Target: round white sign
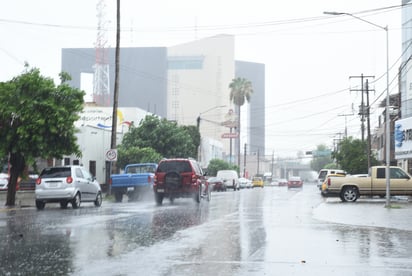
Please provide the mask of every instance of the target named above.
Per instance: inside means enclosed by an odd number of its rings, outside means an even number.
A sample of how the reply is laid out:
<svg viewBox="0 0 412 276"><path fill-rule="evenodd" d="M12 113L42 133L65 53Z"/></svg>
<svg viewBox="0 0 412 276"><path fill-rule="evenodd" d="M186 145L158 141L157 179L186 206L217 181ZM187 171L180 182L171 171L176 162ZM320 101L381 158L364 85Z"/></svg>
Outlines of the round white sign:
<svg viewBox="0 0 412 276"><path fill-rule="evenodd" d="M106 154L106 161L117 161L117 149L111 149L107 151Z"/></svg>

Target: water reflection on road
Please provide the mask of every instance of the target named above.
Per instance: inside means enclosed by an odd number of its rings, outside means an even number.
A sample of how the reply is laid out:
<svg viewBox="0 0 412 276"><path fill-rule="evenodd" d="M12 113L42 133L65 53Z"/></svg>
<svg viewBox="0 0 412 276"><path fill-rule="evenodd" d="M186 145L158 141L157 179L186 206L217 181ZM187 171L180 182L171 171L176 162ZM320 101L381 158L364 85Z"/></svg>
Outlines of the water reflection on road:
<svg viewBox="0 0 412 276"><path fill-rule="evenodd" d="M33 208L0 212L0 275L28 274L47 275L197 275L330 275L359 274L366 275L410 275L412 271L412 246L411 223L398 221L406 216L411 219L412 209L404 208L384 210L373 201L361 201L354 204L346 204L321 198L313 185L299 189L289 190L285 187L267 187L259 189L213 193L211 202L202 201L200 206L190 199L178 199L172 204L166 201L163 206L156 206L153 200L118 204L105 202L101 209L85 205L76 210L70 209L63 210L51 204L41 213Z"/></svg>

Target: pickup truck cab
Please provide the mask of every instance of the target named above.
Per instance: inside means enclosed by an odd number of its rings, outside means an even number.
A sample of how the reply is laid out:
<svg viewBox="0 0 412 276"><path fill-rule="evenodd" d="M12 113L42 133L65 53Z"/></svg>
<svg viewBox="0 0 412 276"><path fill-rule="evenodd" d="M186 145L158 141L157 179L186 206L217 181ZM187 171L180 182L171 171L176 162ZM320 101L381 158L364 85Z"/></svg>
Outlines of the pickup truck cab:
<svg viewBox="0 0 412 276"><path fill-rule="evenodd" d="M336 177L331 176L326 179L324 185L322 185L322 195L328 197L339 197L343 201L354 202L361 196L375 196L386 197L386 178L385 174L386 170L386 166L374 166L369 169L368 177L358 177L354 176ZM399 167L391 166L390 169L390 195L412 195L412 176Z"/></svg>

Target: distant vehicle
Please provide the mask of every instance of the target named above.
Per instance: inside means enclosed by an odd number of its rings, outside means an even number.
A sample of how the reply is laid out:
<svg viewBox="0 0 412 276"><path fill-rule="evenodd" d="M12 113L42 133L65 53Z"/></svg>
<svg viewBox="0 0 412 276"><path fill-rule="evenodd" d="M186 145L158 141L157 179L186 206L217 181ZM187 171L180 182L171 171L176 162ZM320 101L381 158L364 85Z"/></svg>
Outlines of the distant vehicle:
<svg viewBox="0 0 412 276"><path fill-rule="evenodd" d="M124 194L128 196L129 201L133 201L137 200L145 193L151 192L153 186L154 178L154 174L157 168L157 163L139 163L135 164L130 164L126 165L123 174L114 174L110 176L111 193L114 194L116 202L121 202Z"/></svg>
<svg viewBox="0 0 412 276"><path fill-rule="evenodd" d="M277 178L273 179L272 180L269 184L266 185L269 186L278 186L279 184L279 179L275 179Z"/></svg>
<svg viewBox="0 0 412 276"><path fill-rule="evenodd" d="M288 184L288 180L283 178L281 179L279 179L278 182L278 186L287 186Z"/></svg>
<svg viewBox="0 0 412 276"><path fill-rule="evenodd" d="M241 177L243 178L239 178L238 180L239 182L239 186L242 190L244 188L248 188L247 186L250 181L249 179L245 178Z"/></svg>
<svg viewBox="0 0 412 276"><path fill-rule="evenodd" d="M240 190L238 173L234 170L219 170L217 173L217 177L218 177L222 178L227 188L230 188L234 190L234 191L239 190Z"/></svg>
<svg viewBox="0 0 412 276"><path fill-rule="evenodd" d="M202 198L206 198L209 202L211 199L211 189L208 189L208 184L204 177L201 167L196 160L188 158L174 158L172 159L164 159L159 162L157 169L155 173L155 178L153 188L157 205L161 205L165 197L168 197L171 202L173 202L175 198L183 198L192 197L198 204Z"/></svg>
<svg viewBox="0 0 412 276"><path fill-rule="evenodd" d="M343 170L337 169L321 169L318 174L318 180L317 187L321 190L323 182L324 182L327 176L327 175L334 174L340 174L344 175L348 174Z"/></svg>
<svg viewBox="0 0 412 276"><path fill-rule="evenodd" d="M259 187L263 188L264 186L263 178L261 177L253 177L252 180L252 185L253 189L255 187Z"/></svg>
<svg viewBox="0 0 412 276"><path fill-rule="evenodd" d="M287 184L288 188L301 188L303 185L303 179L302 181L301 177L297 176L291 176L290 178L289 176L288 182Z"/></svg>
<svg viewBox="0 0 412 276"><path fill-rule="evenodd" d="M224 183L223 184L223 179L216 177L210 177L207 181L209 187L212 187L212 191L226 191L226 187Z"/></svg>
<svg viewBox="0 0 412 276"><path fill-rule="evenodd" d="M36 182L35 195L35 201L37 209L41 210L45 208L46 203L53 202L60 203L60 208L67 208L68 203L71 203L73 209L79 208L82 202L93 202L96 207L100 207L102 203L102 195L101 188L95 177L90 174L86 169L81 166L57 166L57 167L44 168Z"/></svg>

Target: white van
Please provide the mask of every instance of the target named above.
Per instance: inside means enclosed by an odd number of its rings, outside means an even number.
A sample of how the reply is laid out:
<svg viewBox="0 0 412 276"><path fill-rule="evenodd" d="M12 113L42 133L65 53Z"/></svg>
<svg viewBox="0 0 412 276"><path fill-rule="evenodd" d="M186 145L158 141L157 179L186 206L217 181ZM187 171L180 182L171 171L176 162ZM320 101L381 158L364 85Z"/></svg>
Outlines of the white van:
<svg viewBox="0 0 412 276"><path fill-rule="evenodd" d="M227 189L228 188L232 188L235 190L233 191L240 190L239 182L238 178L239 179L237 171L233 170L219 170L217 173L216 177L222 178L224 183Z"/></svg>
<svg viewBox="0 0 412 276"><path fill-rule="evenodd" d="M328 175L333 174L340 174L345 175L347 174L346 171L339 169L321 169L319 172L318 177L318 181L317 186L320 190L322 186L322 184Z"/></svg>

